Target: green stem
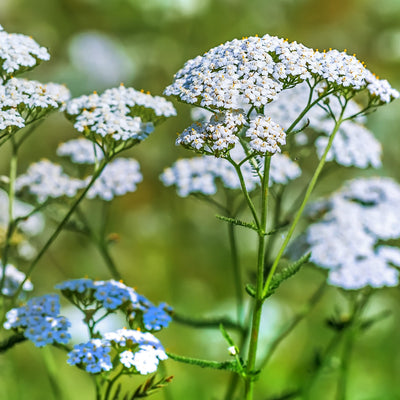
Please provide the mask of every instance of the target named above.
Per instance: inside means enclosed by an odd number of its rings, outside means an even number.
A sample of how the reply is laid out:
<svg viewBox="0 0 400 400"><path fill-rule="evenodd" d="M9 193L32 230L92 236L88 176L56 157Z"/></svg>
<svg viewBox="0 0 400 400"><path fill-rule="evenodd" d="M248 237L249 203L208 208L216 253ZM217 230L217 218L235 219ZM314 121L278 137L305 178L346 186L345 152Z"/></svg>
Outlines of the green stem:
<svg viewBox="0 0 400 400"><path fill-rule="evenodd" d="M229 222L228 227L228 233L231 252L232 260L233 275L234 279L235 289L236 296L237 320L238 325L243 326L244 320L244 306L243 285L243 281L239 261L237 245L235 234L235 225Z"/></svg>
<svg viewBox="0 0 400 400"><path fill-rule="evenodd" d="M64 226L68 221L80 203L85 197L87 193L106 166L108 161L107 159L103 159L99 165L99 167L94 173L89 183L74 202L68 212L59 224L53 233L44 245L35 258L31 263L29 267L24 280L22 281L13 297L13 304L14 304L25 282L28 280L37 264L53 242L57 238L59 234L62 230Z"/></svg>
<svg viewBox="0 0 400 400"><path fill-rule="evenodd" d="M258 247L257 270L256 293L253 306L252 319L252 325L250 333L250 342L247 360L245 383L245 400L253 400L253 394L254 378L257 350L261 318L262 306L264 301L263 296L264 270L265 246L266 248L265 235L267 223L268 196L269 186L269 175L271 159L271 155L266 155L264 165L264 172L261 189L261 215L258 234Z"/></svg>
<svg viewBox="0 0 400 400"><path fill-rule="evenodd" d="M298 210L290 228L278 253L271 268L264 286L263 295L264 297L268 292L268 291L273 275L288 244L301 217L305 207L316 184L319 176L322 170L326 160L327 155L332 145L334 139L342 121L342 117L344 112L344 107L339 118L334 127L333 131L330 136L329 140L322 157L307 188L303 201Z"/></svg>
<svg viewBox="0 0 400 400"><path fill-rule="evenodd" d="M255 223L258 229L260 229L260 224L255 207L253 203L247 190L244 178L239 165L233 160L229 157L227 159L231 164L234 167L239 179L241 187L241 189L244 195L249 208L252 214Z"/></svg>

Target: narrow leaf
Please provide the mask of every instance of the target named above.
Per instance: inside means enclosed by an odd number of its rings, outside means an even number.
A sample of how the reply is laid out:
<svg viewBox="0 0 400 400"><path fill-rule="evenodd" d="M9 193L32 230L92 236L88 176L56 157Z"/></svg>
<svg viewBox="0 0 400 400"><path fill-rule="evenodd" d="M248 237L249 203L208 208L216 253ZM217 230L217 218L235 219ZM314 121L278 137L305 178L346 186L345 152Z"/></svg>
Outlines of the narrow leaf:
<svg viewBox="0 0 400 400"><path fill-rule="evenodd" d="M299 271L302 266L308 262L311 256L311 251L293 263L279 272L274 275L272 279L265 298L267 298L273 294L280 285L280 284L294 275Z"/></svg>
<svg viewBox="0 0 400 400"><path fill-rule="evenodd" d="M249 223L235 218L225 217L227 216L216 215L216 218L226 222L231 223L235 225L244 227L257 231L259 231L254 223Z"/></svg>

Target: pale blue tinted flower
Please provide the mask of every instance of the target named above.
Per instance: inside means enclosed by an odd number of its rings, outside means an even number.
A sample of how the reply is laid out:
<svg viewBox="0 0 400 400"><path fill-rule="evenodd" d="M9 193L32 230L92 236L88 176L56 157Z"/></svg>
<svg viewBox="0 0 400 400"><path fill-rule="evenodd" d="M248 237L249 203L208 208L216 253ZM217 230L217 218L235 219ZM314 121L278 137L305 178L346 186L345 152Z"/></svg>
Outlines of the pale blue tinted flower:
<svg viewBox="0 0 400 400"><path fill-rule="evenodd" d="M108 342L100 339L91 339L89 342L75 345L73 350L68 353L68 364L73 365L77 365L83 368L88 372L93 374L111 370L113 368L110 356L110 346Z"/></svg>
<svg viewBox="0 0 400 400"><path fill-rule="evenodd" d="M118 282L114 280L108 281L94 281L95 290L94 295L95 299L101 302L106 309L110 310L114 310L116 309L125 303L129 302L133 303L137 303L137 295L135 291L131 288L125 285L121 282Z"/></svg>
<svg viewBox="0 0 400 400"><path fill-rule="evenodd" d="M60 290L63 291L68 291L72 292L83 293L88 290L96 288L92 280L88 279L84 278L86 279L76 279L62 282L62 283L55 285L55 288Z"/></svg>
<svg viewBox="0 0 400 400"><path fill-rule="evenodd" d="M6 296L13 296L25 278L25 274L10 264L7 264L5 271L4 286L3 284L2 294ZM33 284L28 280L23 284L22 291L29 291L33 290ZM3 274L3 265L0 260L0 281L2 280Z"/></svg>
<svg viewBox="0 0 400 400"><path fill-rule="evenodd" d="M79 138L65 142L60 145L57 150L57 155L62 156L69 156L72 162L78 164L95 164L96 160L102 160L104 156L103 152L99 146L93 142L87 139L83 138Z"/></svg>
<svg viewBox="0 0 400 400"><path fill-rule="evenodd" d="M87 194L87 198L91 199L98 197L104 200L108 201L112 200L115 196L119 196L136 191L137 184L141 182L143 178L140 169L139 163L135 159L122 158L118 158L108 164L90 189ZM91 177L86 178L86 184L90 181Z"/></svg>
<svg viewBox="0 0 400 400"><path fill-rule="evenodd" d="M170 313L172 312L172 308L165 303L161 303L157 306L153 305L146 309L143 314L143 323L146 330L151 331L156 331L160 330L165 327L166 328L172 320Z"/></svg>
<svg viewBox="0 0 400 400"><path fill-rule="evenodd" d="M60 307L58 295L47 295L30 299L25 306L10 310L6 315L7 320L4 324L5 329L10 329L23 330L24 336L31 341L38 347L42 347L47 344L58 343L66 344L71 337L67 331L70 325L69 321L64 317L59 315Z"/></svg>
<svg viewBox="0 0 400 400"><path fill-rule="evenodd" d="M85 182L78 179L71 178L62 171L62 167L47 160L43 160L31 165L28 169L27 173L20 175L16 180L15 186L17 191L21 191L25 188L33 195L37 197L38 202L43 203L49 198L70 197L74 197L80 189L85 186Z"/></svg>
<svg viewBox="0 0 400 400"><path fill-rule="evenodd" d="M396 286L399 281L399 272L393 266L400 266L400 249L396 247L383 245L386 240L400 238L400 216L398 211L400 202L400 186L388 178L364 178L351 181L342 189L327 200L319 203L314 209L316 214L320 212L324 213L322 220L311 225L306 232L306 239L310 247L312 261L317 265L329 270L328 283L347 289L358 289L369 285L373 287Z"/></svg>

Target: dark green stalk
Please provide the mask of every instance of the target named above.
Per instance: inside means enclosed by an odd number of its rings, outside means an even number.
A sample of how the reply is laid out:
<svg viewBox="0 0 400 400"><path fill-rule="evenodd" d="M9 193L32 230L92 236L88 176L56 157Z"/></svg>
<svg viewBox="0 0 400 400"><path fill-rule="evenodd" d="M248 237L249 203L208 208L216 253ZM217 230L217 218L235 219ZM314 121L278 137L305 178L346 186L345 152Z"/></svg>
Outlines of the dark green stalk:
<svg viewBox="0 0 400 400"><path fill-rule="evenodd" d="M264 275L265 241L265 237L267 222L267 218L269 182L269 175L271 159L271 155L266 155L264 165L264 172L261 189L261 214L258 235L258 248L257 269L256 292L253 305L252 320L252 325L250 333L250 342L246 366L245 389L245 400L253 400L253 390L254 382L253 375L255 372L255 368L261 317L262 307L264 301L263 294Z"/></svg>
<svg viewBox="0 0 400 400"><path fill-rule="evenodd" d="M244 320L244 307L243 284L242 273L240 268L239 261L237 245L235 234L235 225L229 222L228 227L228 233L230 246L231 250L232 262L233 273L235 288L236 295L237 321L238 325L243 326Z"/></svg>

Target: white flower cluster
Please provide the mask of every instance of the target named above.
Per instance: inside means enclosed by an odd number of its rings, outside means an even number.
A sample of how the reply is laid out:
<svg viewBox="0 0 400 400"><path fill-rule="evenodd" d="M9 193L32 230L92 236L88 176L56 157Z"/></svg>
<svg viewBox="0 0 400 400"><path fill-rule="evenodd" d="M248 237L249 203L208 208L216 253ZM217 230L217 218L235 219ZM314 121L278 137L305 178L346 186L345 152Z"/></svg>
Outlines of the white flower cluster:
<svg viewBox="0 0 400 400"><path fill-rule="evenodd" d="M286 145L286 135L282 128L269 117L267 117L260 115L252 119L251 119L249 128L246 132L246 136L250 138L249 147L254 150L256 154L264 155L265 153L274 154L281 151L278 145Z"/></svg>
<svg viewBox="0 0 400 400"><path fill-rule="evenodd" d="M258 108L265 105L276 99L278 93L286 88L291 87L304 80L323 79L330 84L337 86L339 90L360 90L367 88L371 96L375 96L382 102L388 102L400 95L397 91L391 88L387 81L380 81L354 56L335 50L324 52L315 51L299 43L287 41L276 37L266 35L261 38L257 37L251 37L227 42L210 50L202 56L189 60L175 76L172 84L166 88L165 94L177 96L183 101L188 103L216 109L239 109L244 103Z"/></svg>
<svg viewBox="0 0 400 400"><path fill-rule="evenodd" d="M119 353L121 363L128 369L134 368L139 374L145 375L156 371L158 366L159 362L168 358L163 347L160 342L155 336L148 332L142 332L135 330L121 329L115 332L106 333L104 336L105 340L109 341L113 347L118 350L116 351L125 350Z"/></svg>
<svg viewBox="0 0 400 400"><path fill-rule="evenodd" d="M399 281L399 273L393 266L400 266L400 248L394 247L382 244L383 241L400 238L400 215L399 211L400 197L400 186L388 178L364 178L349 182L343 189L334 195L329 200L318 203L314 210L326 212L321 221L314 224L309 227L306 234L306 239L310 247L312 261L317 265L329 269L328 283L347 289L358 289L369 285L373 287L396 286Z"/></svg>
<svg viewBox="0 0 400 400"><path fill-rule="evenodd" d="M96 92L88 96L84 95L77 98L73 99L67 104L66 114L74 120L74 126L78 131L88 135L95 134L103 138L111 138L116 141L126 141L130 139L140 141L147 137L150 132L154 129L154 125L166 118L177 114L173 105L162 97L155 96L137 91L132 88L126 88L122 86L106 90L103 94L99 95Z"/></svg>
<svg viewBox="0 0 400 400"><path fill-rule="evenodd" d="M217 180L220 180L225 187L231 189L240 189L240 181L233 166L225 158L216 158L212 156L203 156L189 159L181 159L177 161L170 167L165 169L160 178L166 186L176 186L178 196L185 197L192 193L201 193L207 195L214 195L217 191ZM275 183L280 184L285 184L301 175L300 167L286 155L282 154L276 154L271 157L270 178L269 186ZM260 181L256 172L248 160L241 165L241 170L248 192L252 191L258 186ZM230 156L238 162L246 157L240 146L237 146L230 151Z"/></svg>
<svg viewBox="0 0 400 400"><path fill-rule="evenodd" d="M99 177L94 183L87 193L87 198L91 199L98 197L104 200L108 201L112 200L115 196L120 196L136 191L137 184L141 182L143 178L140 169L139 163L135 159L121 158L117 158L106 166ZM91 177L87 177L85 181L85 186L90 182Z"/></svg>
<svg viewBox="0 0 400 400"><path fill-rule="evenodd" d="M0 32L0 74L4 80L5 79L12 75L19 73L32 68L39 64L40 61L45 61L50 59L50 56L46 48L40 46L30 37L20 34L11 34L6 32L1 29Z"/></svg>
<svg viewBox="0 0 400 400"><path fill-rule="evenodd" d="M245 118L243 114L234 112L227 112L225 113L213 114L208 122L200 123L201 122L196 122L183 131L177 139L175 144L182 145L185 147L201 153L210 152L217 156L224 154L229 150L233 148L238 141L238 137L236 135L244 124L245 122Z"/></svg>
<svg viewBox="0 0 400 400"><path fill-rule="evenodd" d="M0 86L0 131L9 128L22 128L27 124L43 116L54 109L63 108L70 97L70 92L65 86L53 83L43 84L36 81L16 78L12 78L4 84Z"/></svg>
<svg viewBox="0 0 400 400"><path fill-rule="evenodd" d="M70 177L63 172L61 166L53 163L48 160L42 160L37 163L31 164L26 173L19 176L16 180L15 186L17 191L21 191L26 187L32 195L36 196L38 202L41 203L45 202L48 198L70 197L74 197L80 189L85 186L85 182L81 180Z"/></svg>
<svg viewBox="0 0 400 400"><path fill-rule="evenodd" d="M365 121L365 117L359 115L353 120L348 120L342 123L337 133L327 157L328 161L334 160L339 164L346 166L354 166L360 168L365 168L369 166L376 168L380 167L381 146L370 131L362 125ZM307 101L309 94L309 87L304 83L280 93L278 99L265 107L265 114L270 116L286 129L293 123L303 109ZM297 126L303 126L307 123L315 132L325 134L315 141L318 156L321 157L325 149L331 133L334 127L334 121L326 111L320 107L313 107L302 119ZM331 110L337 119L341 111L341 106L337 98L333 96L328 96L327 101ZM344 118L350 117L360 112L361 108L355 101L350 100L347 105L344 114ZM314 96L313 101L318 97Z"/></svg>
<svg viewBox="0 0 400 400"><path fill-rule="evenodd" d="M104 156L103 152L99 146L93 142L84 138L80 138L78 139L74 139L61 144L60 145L57 150L57 156L69 156L72 162L78 164L95 164L96 160L100 161Z"/></svg>
<svg viewBox="0 0 400 400"><path fill-rule="evenodd" d="M13 296L16 292L20 285L24 280L26 276L23 272L20 271L11 264L7 264L5 269L5 273L4 284L1 293L5 296ZM33 284L28 280L23 284L22 289L24 291L33 291ZM3 265L0 261L0 282L3 278Z"/></svg>

